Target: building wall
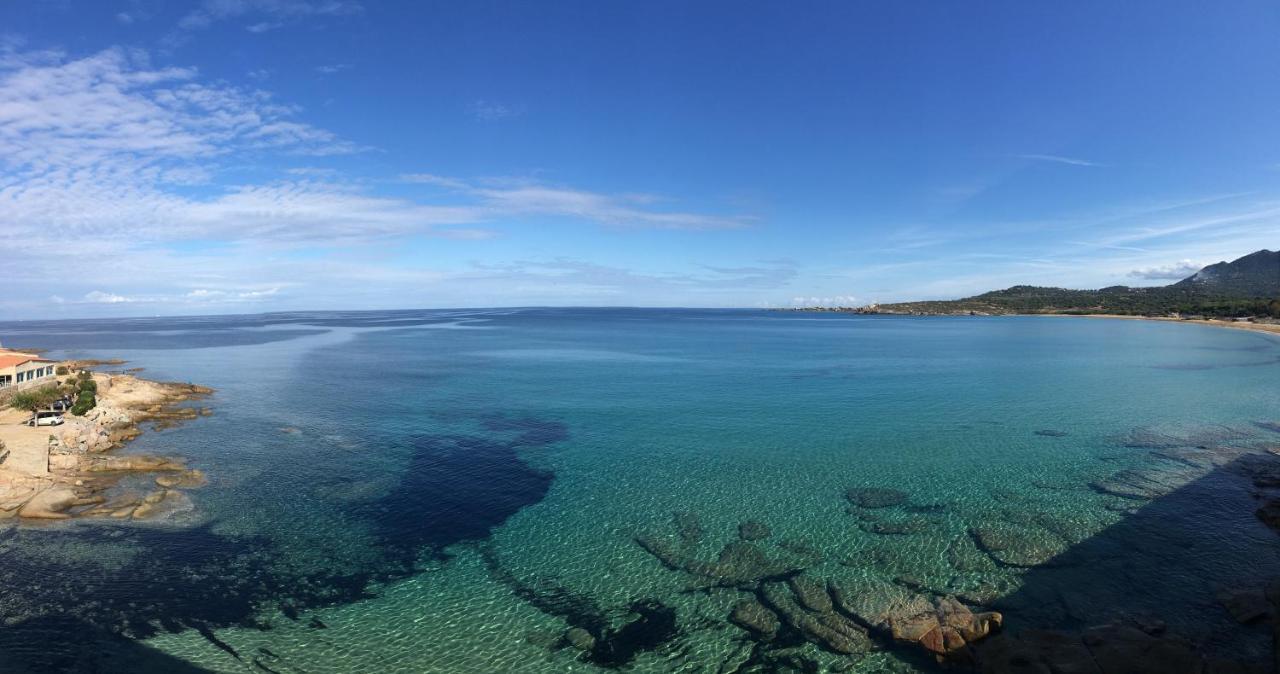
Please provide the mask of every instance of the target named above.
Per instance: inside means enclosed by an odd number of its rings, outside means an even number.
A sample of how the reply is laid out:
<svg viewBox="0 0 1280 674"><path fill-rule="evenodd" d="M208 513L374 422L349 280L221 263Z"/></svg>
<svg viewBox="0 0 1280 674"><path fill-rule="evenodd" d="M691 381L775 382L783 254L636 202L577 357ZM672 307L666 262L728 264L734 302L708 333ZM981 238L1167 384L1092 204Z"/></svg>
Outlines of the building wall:
<svg viewBox="0 0 1280 674"><path fill-rule="evenodd" d="M26 387L54 383L57 362L49 361L33 361L5 368L0 368L0 387L21 389Z"/></svg>

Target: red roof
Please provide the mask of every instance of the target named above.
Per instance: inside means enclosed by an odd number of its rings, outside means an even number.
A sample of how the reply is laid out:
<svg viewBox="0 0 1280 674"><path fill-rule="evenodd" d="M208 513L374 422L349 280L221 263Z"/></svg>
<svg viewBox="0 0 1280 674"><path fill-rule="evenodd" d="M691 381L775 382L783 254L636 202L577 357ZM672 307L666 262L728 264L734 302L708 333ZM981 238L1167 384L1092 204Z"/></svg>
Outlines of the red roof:
<svg viewBox="0 0 1280 674"><path fill-rule="evenodd" d="M54 361L28 355L0 355L0 368L6 368L21 365L31 361L44 362L54 362Z"/></svg>

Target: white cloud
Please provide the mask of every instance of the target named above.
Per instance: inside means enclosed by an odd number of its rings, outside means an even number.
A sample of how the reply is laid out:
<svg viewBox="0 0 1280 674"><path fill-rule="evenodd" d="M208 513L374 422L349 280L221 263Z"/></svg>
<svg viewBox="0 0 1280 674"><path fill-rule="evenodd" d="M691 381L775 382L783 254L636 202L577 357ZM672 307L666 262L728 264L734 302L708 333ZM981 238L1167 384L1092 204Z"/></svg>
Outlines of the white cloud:
<svg viewBox="0 0 1280 674"><path fill-rule="evenodd" d="M1017 156L1018 158L1028 160L1048 162L1085 167L1090 167L1103 166L1099 163L1082 159L1048 154L1022 154Z"/></svg>
<svg viewBox="0 0 1280 674"><path fill-rule="evenodd" d="M87 302L105 304L110 304L129 303L138 301L139 299L106 292L98 291L95 290L85 294L84 299Z"/></svg>
<svg viewBox="0 0 1280 674"><path fill-rule="evenodd" d="M477 119L484 121L494 121L518 116L523 114L523 107L514 107L486 100L477 100L472 103L469 108L472 115Z"/></svg>
<svg viewBox="0 0 1280 674"><path fill-rule="evenodd" d="M376 193L378 181L352 180L333 166L297 166L296 156L319 157L356 152L359 146L301 120L299 109L279 103L267 92L205 81L195 68L154 66L145 52L115 48L77 59L55 52L18 52L0 46L0 230L32 247L73 246L77 255L95 260L70 279L56 260L4 269L6 285L15 291L1 306L39 313L55 291L70 309L148 304L148 310L213 302L284 301L287 289L316 278L350 278L341 291L358 298L359 284L390 284L396 287L442 282L439 270L387 269L384 262L339 263L277 258L305 248L310 255L342 246L366 246L392 239L427 236L476 241L494 236L493 223L516 224L534 218L557 218L621 227L712 229L749 225L750 218L680 211L653 195L597 192L518 179L459 179L424 172L401 176L401 182L443 188L451 193L393 196ZM759 274L714 272L697 279L698 288L736 282L763 283ZM275 178L229 181L224 174L248 164L268 174L279 165ZM522 277L525 289L548 283L543 271ZM383 290L377 299L403 297ZM230 286L227 279L239 279L248 285ZM500 279L484 277L493 289ZM384 245L377 255L395 254Z"/></svg>
<svg viewBox="0 0 1280 674"><path fill-rule="evenodd" d="M245 27L247 31L255 34L262 33L281 27L283 24L280 22L275 22L265 21L252 24Z"/></svg>
<svg viewBox="0 0 1280 674"><path fill-rule="evenodd" d="M352 68L352 64L341 63L336 64L331 64L318 66L314 69L318 73L326 75L335 74Z"/></svg>
<svg viewBox="0 0 1280 674"><path fill-rule="evenodd" d="M316 16L332 16L358 14L363 11L363 6L357 3L334 0L205 0L198 9L192 11L182 17L179 22L179 27L186 30L194 30L206 28L219 21L250 16L265 16L274 17L276 21L268 22L276 25L285 20L293 20ZM251 26L262 25L256 23Z"/></svg>
<svg viewBox="0 0 1280 674"><path fill-rule="evenodd" d="M1149 280L1181 280L1197 272L1207 265L1189 259L1185 259L1175 263L1163 265L1139 268L1129 272L1129 276Z"/></svg>
<svg viewBox="0 0 1280 674"><path fill-rule="evenodd" d="M725 229L749 226L754 220L740 216L724 216L653 209L652 204L660 199L648 194L607 194L518 180L505 180L469 182L463 179L425 173L401 174L400 179L405 182L442 187L477 199L474 209L489 216L554 216L569 217L612 226L639 227L662 229Z"/></svg>

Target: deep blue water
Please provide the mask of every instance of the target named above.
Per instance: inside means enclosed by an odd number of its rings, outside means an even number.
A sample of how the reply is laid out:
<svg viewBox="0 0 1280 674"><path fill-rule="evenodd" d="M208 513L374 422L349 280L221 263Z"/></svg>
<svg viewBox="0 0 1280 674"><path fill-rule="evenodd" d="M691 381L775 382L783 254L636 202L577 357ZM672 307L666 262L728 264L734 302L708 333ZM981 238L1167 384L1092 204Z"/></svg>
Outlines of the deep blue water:
<svg viewBox="0 0 1280 674"><path fill-rule="evenodd" d="M690 591L690 577L664 567L634 541L641 534L673 535L672 513L693 513L707 534L692 552L710 559L747 518L768 524L773 536L759 544L772 555L810 549L803 573L822 579L911 579L950 591L997 593L1011 606L1010 624L1063 627L1104 619L1111 613L1177 606L1188 623L1212 626L1216 647L1248 653L1270 636L1237 631L1210 599L1214 585L1280 565L1273 534L1255 521L1248 503L1182 512L1186 531L1213 529L1223 542L1210 554L1161 557L1162 597L1096 582L1097 591L1062 599L1077 574L1113 559L1136 575L1154 561L1132 542L1154 534L1142 518L1088 484L1146 459L1128 440L1137 431L1186 441L1267 442L1269 435L1253 422L1280 419L1280 339L1197 325L1065 318L911 318L744 311L589 309L290 313L284 315L0 323L4 344L48 348L57 357L123 358L150 377L214 386L213 415L167 431L149 431L126 451L180 454L210 475L210 485L192 493L197 513L163 524L82 523L41 528L8 525L0 545L0 578L10 590L0 603L0 665L40 669L286 671L706 671L753 658L745 634L725 621L739 591ZM971 540L974 527L1001 527L1035 539L1072 564L1024 569L988 560ZM914 510L881 521L850 507L843 494L848 487L890 487L907 493ZM856 671L920 667L911 657L891 652L862 657ZM561 640L571 626L588 630L598 646L583 654ZM830 666L840 659L809 644L811 659Z"/></svg>

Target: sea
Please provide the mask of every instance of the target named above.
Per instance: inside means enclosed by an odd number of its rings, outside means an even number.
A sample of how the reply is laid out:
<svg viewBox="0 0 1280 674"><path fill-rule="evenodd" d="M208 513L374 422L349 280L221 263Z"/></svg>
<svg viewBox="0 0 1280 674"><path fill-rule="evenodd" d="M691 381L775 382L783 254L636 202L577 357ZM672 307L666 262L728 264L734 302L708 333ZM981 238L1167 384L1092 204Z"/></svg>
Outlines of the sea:
<svg viewBox="0 0 1280 674"><path fill-rule="evenodd" d="M1106 482L1148 468L1158 449L1280 444L1280 339L1272 335L1184 323L1056 317L909 317L752 310L527 308L521 309L290 313L0 323L5 346L44 348L54 358L123 358L145 378L210 385L212 416L145 432L122 452L179 456L208 475L208 485L189 492L194 508L160 521L89 520L0 526L0 671L193 672L928 672L939 667L917 649L879 640L863 653L843 654L792 629L767 639L730 621L734 606L760 592L706 573L729 547L774 570L761 585L803 575L827 586L849 583L955 596L1004 614L1005 629L1070 629L1144 615L1192 638L1204 652L1269 661L1270 626L1238 624L1214 597L1280 569L1280 540L1256 518L1250 494L1226 488L1228 467L1190 473L1170 491L1149 498L1107 491ZM659 559L641 541L664 540L688 563Z"/></svg>

